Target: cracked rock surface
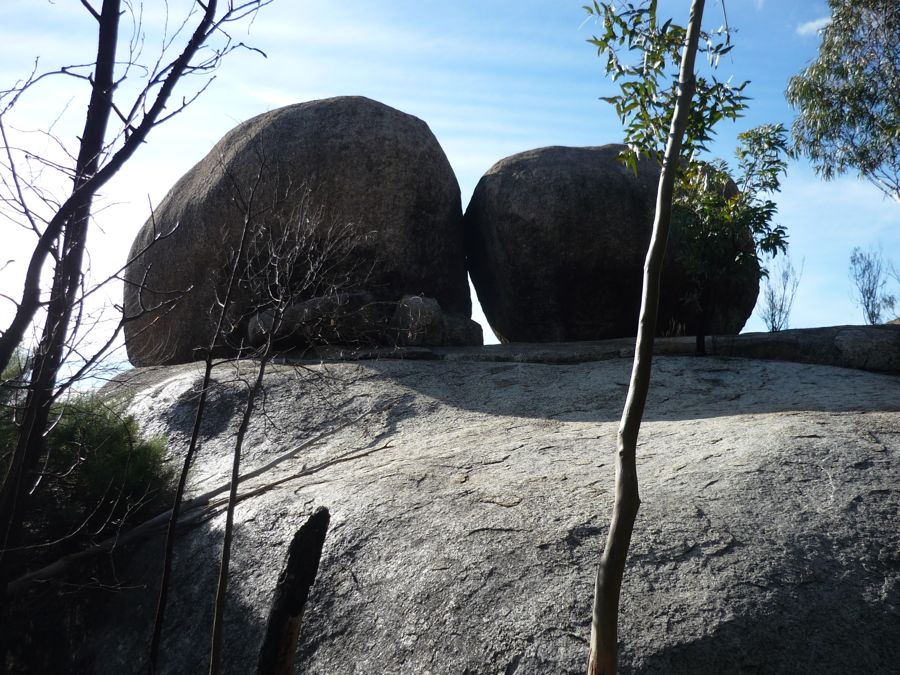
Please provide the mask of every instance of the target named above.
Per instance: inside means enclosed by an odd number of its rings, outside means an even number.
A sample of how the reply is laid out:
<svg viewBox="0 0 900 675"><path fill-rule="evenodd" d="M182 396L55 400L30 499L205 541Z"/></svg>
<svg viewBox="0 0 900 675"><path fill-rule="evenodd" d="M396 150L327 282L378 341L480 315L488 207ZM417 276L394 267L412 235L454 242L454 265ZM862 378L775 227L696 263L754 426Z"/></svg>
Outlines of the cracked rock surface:
<svg viewBox="0 0 900 675"><path fill-rule="evenodd" d="M271 368L262 409L250 429L244 459L245 473L270 463L275 465L241 486L242 494L267 483L271 488L238 504L226 633L226 673L253 673L269 603L290 537L318 505L330 508L332 523L304 620L295 673L584 673L586 666L593 578L605 538L612 499L614 442L632 362L624 357L571 365L515 362L389 360ZM886 673L900 664L900 377L823 366L735 359L657 356L637 457L642 500L624 582L620 623L620 660L622 673ZM175 587L163 637L163 673L206 672L211 610L224 515L219 507L180 537L175 569ZM144 672L161 540L145 543L119 571L129 589L114 597L93 653L84 655L94 673ZM134 370L126 377L143 433L168 435L173 463L180 463L190 429L199 368L188 366ZM193 496L226 482L245 388L233 367L222 367L190 484Z"/></svg>

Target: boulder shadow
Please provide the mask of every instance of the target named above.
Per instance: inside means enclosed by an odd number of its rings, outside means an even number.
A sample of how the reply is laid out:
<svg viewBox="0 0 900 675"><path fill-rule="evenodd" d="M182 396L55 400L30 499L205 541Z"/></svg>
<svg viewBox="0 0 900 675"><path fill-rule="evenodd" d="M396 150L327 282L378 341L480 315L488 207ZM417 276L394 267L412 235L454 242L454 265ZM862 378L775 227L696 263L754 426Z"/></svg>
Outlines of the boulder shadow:
<svg viewBox="0 0 900 675"><path fill-rule="evenodd" d="M832 412L900 411L900 377L828 366L727 357L657 356L654 360L650 390L644 416L647 421L671 421L798 411ZM425 396L460 409L492 415L586 422L618 422L627 395L632 359L619 357L572 364L529 362L491 362L464 360L416 361L393 359L376 359L357 362L384 378Z"/></svg>

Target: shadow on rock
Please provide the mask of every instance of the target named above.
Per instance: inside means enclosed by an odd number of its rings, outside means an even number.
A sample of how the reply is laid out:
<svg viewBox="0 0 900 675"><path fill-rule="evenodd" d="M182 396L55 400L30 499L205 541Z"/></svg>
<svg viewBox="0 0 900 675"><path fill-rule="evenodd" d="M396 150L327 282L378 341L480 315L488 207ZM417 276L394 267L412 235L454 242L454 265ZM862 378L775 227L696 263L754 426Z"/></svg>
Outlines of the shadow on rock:
<svg viewBox="0 0 900 675"><path fill-rule="evenodd" d="M738 615L719 624L713 632L689 643L672 645L639 658L625 647L623 673L643 674L710 674L883 673L894 672L900 660L900 583L900 557L896 551L878 551L859 542L838 542L819 534L807 536L786 551L783 559L774 562L759 578L738 583L720 599L721 607Z"/></svg>
<svg viewBox="0 0 900 675"><path fill-rule="evenodd" d="M214 605L222 540L222 529L214 521L179 536L160 650L159 673L199 673L208 671ZM77 672L120 674L147 673L149 648L156 610L163 544L163 537L157 537L139 547L120 564L119 575L127 588L109 601L86 652L80 655ZM247 526L238 526L235 531L224 628L223 673L246 673L248 664L255 664L264 631L266 617L260 614L268 604L258 600L257 595L272 595L283 555L270 553L270 547L287 547L291 537L281 539L270 530L271 539L264 548L247 541Z"/></svg>
<svg viewBox="0 0 900 675"><path fill-rule="evenodd" d="M720 357L662 357L655 357L651 386L644 419L673 421L793 411L844 412L866 410L898 410L900 398L900 377L824 366ZM589 422L615 422L620 418L627 392L632 362L627 357L569 365L533 363L502 363L459 361L409 361L385 359L359 362L384 378L456 408L492 415Z"/></svg>

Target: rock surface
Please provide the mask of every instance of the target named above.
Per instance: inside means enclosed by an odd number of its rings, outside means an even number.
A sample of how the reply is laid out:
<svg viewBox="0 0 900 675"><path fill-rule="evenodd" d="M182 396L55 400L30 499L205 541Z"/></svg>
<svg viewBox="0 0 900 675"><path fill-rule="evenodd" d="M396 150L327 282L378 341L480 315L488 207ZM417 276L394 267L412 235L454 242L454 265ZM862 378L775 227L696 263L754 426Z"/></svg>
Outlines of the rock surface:
<svg viewBox="0 0 900 675"><path fill-rule="evenodd" d="M634 335L640 303L643 264L652 228L659 171L653 161L641 161L636 176L616 158L624 146L615 144L596 147L547 147L521 153L497 162L479 181L465 215L467 261L473 284L490 325L502 341L529 342L596 340ZM683 264L685 245L673 227L661 284L659 329L661 334L694 334L699 316L685 296L690 288ZM734 279L718 288L720 302L708 333L738 333L754 308L758 290L757 279Z"/></svg>
<svg viewBox="0 0 900 675"><path fill-rule="evenodd" d="M900 325L875 326L849 325L817 328L793 329L772 333L747 333L735 336L709 336L706 349L710 355L785 361L833 366L900 375ZM324 346L304 352L304 357L330 361L354 361L376 359L387 359L541 363L561 365L633 357L635 344L634 337L597 341L550 343L519 343L464 347L437 348L416 346L384 348ZM693 356L696 352L695 337L655 338L654 354L669 356Z"/></svg>
<svg viewBox="0 0 900 675"><path fill-rule="evenodd" d="M299 228L315 259L339 233L352 239L351 260L327 260L322 269L349 269L339 291L371 293L378 301L395 302L407 295L423 295L437 301L444 312L466 321L471 311L464 256L459 187L450 164L428 126L417 118L363 97L341 97L287 106L250 119L234 128L190 171L178 181L134 241L129 258L136 258L125 276L125 316L141 316L125 325L129 359L137 366L191 361L196 348L208 346L216 322L215 299L223 297L233 252L239 249L245 214L250 213L253 224L277 233L288 227ZM233 301L242 311L253 308L258 299L241 284ZM298 301L313 300L331 280L318 277ZM171 232L170 236L154 241L157 234Z"/></svg>
<svg viewBox="0 0 900 675"><path fill-rule="evenodd" d="M584 673L592 580L604 541L612 496L614 439L632 362L624 357L564 365L528 362L527 352L518 362L388 360L273 368L267 378L265 413L257 416L247 437L245 472L294 453L242 487L273 486L239 504L226 630L226 672L252 673L271 594L291 535L318 505L329 507L333 523L304 621L297 673ZM892 672L900 658L900 538L900 377L814 365L709 357L659 356L656 361L638 455L642 502L626 573L620 629L622 673L701 673ZM220 507L181 538L176 563L176 591L164 634L162 673L205 671L211 606L223 518ZM118 568L126 589L112 599L108 623L98 631L94 651L82 655L92 673L142 672L160 544L154 540ZM131 407L148 434L168 434L174 460L182 455L192 418L199 369L187 366L133 370L119 386L135 395ZM225 483L244 388L233 369L222 366L191 484L192 495ZM301 445L331 429L318 443Z"/></svg>
<svg viewBox="0 0 900 675"><path fill-rule="evenodd" d="M712 353L728 356L770 359L829 365L880 372L900 373L900 325L885 325L872 326L841 326L805 329L793 329L770 333L753 333L734 336L717 336L710 341Z"/></svg>
<svg viewBox="0 0 900 675"><path fill-rule="evenodd" d="M404 296L397 301L378 301L369 293L337 294L311 299L288 306L279 316L277 327L270 311L253 312L245 330L248 340L253 347L264 345L271 336L276 349L309 349L316 345L341 345L364 349L383 347L389 353L400 347L415 345L480 346L483 342L481 325L470 319L446 313L435 299L422 296Z"/></svg>

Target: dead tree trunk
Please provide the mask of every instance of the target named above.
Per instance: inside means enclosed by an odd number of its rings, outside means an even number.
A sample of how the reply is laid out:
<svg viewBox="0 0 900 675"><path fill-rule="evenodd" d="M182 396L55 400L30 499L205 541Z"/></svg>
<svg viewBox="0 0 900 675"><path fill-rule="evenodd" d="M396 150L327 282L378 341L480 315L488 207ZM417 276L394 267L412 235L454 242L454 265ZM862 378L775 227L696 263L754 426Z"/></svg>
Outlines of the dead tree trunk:
<svg viewBox="0 0 900 675"><path fill-rule="evenodd" d="M22 527L25 503L35 481L35 470L44 451L44 444L57 377L62 362L81 276L82 264L91 209L91 193L83 196L65 226L61 249L55 271L43 334L35 355L23 420L7 474L0 490L0 611L0 625L7 620L7 585L10 569L8 550L18 545ZM119 0L104 0L99 20L98 52L92 92L76 167L74 193L96 173L112 107L111 97L119 21ZM15 341L3 356L4 367L21 338L14 323L2 337L8 345ZM0 636L0 671L5 670L6 652L5 638Z"/></svg>
<svg viewBox="0 0 900 675"><path fill-rule="evenodd" d="M659 183L653 232L645 263L641 307L631 380L617 438L615 500L607 541L597 572L593 606L588 675L614 675L617 670L617 625L620 591L631 537L640 502L636 469L636 446L650 381L654 335L656 331L660 274L668 238L676 170L695 85L694 64L705 0L693 0L679 78L679 92L670 127Z"/></svg>
<svg viewBox="0 0 900 675"><path fill-rule="evenodd" d="M22 520L23 504L33 480L34 470L41 455L57 376L63 357L81 276L82 264L91 209L91 194L84 194L65 226L62 245L54 277L42 338L36 352L23 421L9 471L0 493L0 520L3 530L0 540L0 570L4 569L4 551L15 546ZM99 22L98 53L91 97L76 166L74 194L96 174L112 106L111 96L119 25L119 0L104 0ZM4 594L6 577L2 577Z"/></svg>
<svg viewBox="0 0 900 675"><path fill-rule="evenodd" d="M286 563L279 577L271 606L257 667L257 675L290 675L293 671L293 660L300 632L304 610L310 589L316 577L330 517L329 510L320 506L302 527L297 531L289 547Z"/></svg>

